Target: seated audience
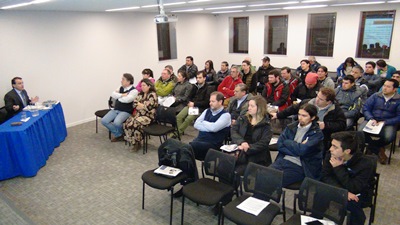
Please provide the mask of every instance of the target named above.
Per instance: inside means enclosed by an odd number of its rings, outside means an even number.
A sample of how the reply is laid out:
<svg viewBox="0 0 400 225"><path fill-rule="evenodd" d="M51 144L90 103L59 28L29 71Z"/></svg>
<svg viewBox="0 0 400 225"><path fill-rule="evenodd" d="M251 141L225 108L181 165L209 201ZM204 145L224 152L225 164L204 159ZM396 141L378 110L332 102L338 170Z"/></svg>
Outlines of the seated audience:
<svg viewBox="0 0 400 225"><path fill-rule="evenodd" d="M320 88L320 84L318 82L318 75L315 73L308 73L306 78L304 82L300 83L294 90L291 96L292 103L296 103L297 99L303 100L306 99L315 98Z"/></svg>
<svg viewBox="0 0 400 225"><path fill-rule="evenodd" d="M330 142L331 142L330 138L331 134L337 132L346 130L346 118L343 111L340 106L336 101L335 97L335 93L334 89L322 87L315 98L308 100L303 101L299 104L295 104L289 107L284 110L277 113L270 113L273 119L277 118L280 119L284 119L292 115L295 115L303 104L308 103L317 107L318 115L317 122L324 135L324 141L325 149L329 149Z"/></svg>
<svg viewBox="0 0 400 225"><path fill-rule="evenodd" d="M266 83L268 83L268 76L270 71L274 69L275 69L270 63L270 58L267 56L265 56L262 60L262 66L259 67L256 73L257 81L258 82L257 87L257 91L258 93L262 93Z"/></svg>
<svg viewBox="0 0 400 225"><path fill-rule="evenodd" d="M178 130L180 135L182 135L186 129L195 119L199 117L199 115L189 115L189 108L194 107L198 108L200 115L209 105L209 100L208 85L205 81L206 75L204 71L199 71L196 78L197 79L197 83L193 85L187 106L182 109L177 116L177 124ZM173 133L172 137L177 135Z"/></svg>
<svg viewBox="0 0 400 225"><path fill-rule="evenodd" d="M172 65L166 65L164 69L166 69L170 71L172 80L176 83L177 81L177 77L174 73L174 71Z"/></svg>
<svg viewBox="0 0 400 225"><path fill-rule="evenodd" d="M254 72L253 73L250 67L251 65L249 61L245 60L242 63L242 71L241 69L242 79L243 83L245 83L249 90L249 93L256 95L257 81L257 77Z"/></svg>
<svg viewBox="0 0 400 225"><path fill-rule="evenodd" d="M135 109L133 113L126 121L123 125L125 136L125 140L133 145L133 151L138 151L141 147L142 142L143 138L143 127L147 126L155 121L156 114L156 110L158 106L157 96L155 91L154 84L148 79L142 79L142 90L137 96L133 102L133 106Z"/></svg>
<svg viewBox="0 0 400 225"><path fill-rule="evenodd" d="M355 80L355 84L361 88L365 88L365 89L368 94L369 89L367 85L368 83L368 81L362 76L364 72L363 68L361 66L357 65L353 67L350 75L352 75L353 76Z"/></svg>
<svg viewBox="0 0 400 225"><path fill-rule="evenodd" d="M240 116L245 114L247 112L249 99L254 96L250 93L248 93L248 89L246 84L243 83L237 84L234 90L235 95L230 102L226 110L230 113L232 121L232 125L235 124L236 119Z"/></svg>
<svg viewBox="0 0 400 225"><path fill-rule="evenodd" d="M360 114L362 106L367 98L365 89L358 87L355 83L354 77L351 75L346 75L342 80L342 85L335 89L336 99L343 111L346 118L347 130L352 130L355 122L359 119Z"/></svg>
<svg viewBox="0 0 400 225"><path fill-rule="evenodd" d="M366 85L368 86L368 91L367 95L368 97L377 92L381 88L382 84L382 79L376 74L375 73L375 69L376 65L375 62L371 61L370 61L365 64L365 71L362 77L367 81Z"/></svg>
<svg viewBox="0 0 400 225"><path fill-rule="evenodd" d="M315 56L310 56L309 55L308 60L310 63L310 67L312 71L317 72L317 70L321 65L321 64L317 62ZM300 65L296 70L296 73L299 74L302 69Z"/></svg>
<svg viewBox="0 0 400 225"><path fill-rule="evenodd" d="M132 114L133 110L132 102L136 97L138 95L138 91L133 87L134 79L131 74L126 73L122 75L121 86L111 94L112 98L116 99L114 109L112 109L101 119L101 123L115 136L111 139L111 142L123 141L123 124L126 120Z"/></svg>
<svg viewBox="0 0 400 225"><path fill-rule="evenodd" d="M171 77L171 73L168 69L164 69L161 74L161 77L156 81L155 86L157 96L161 97L165 97L169 95L171 95L173 88L174 90L175 84L175 83Z"/></svg>
<svg viewBox="0 0 400 225"><path fill-rule="evenodd" d="M351 75L352 68L358 64L352 57L348 57L343 63L341 63L337 69L337 78L338 76L337 82L340 83L343 77L347 75Z"/></svg>
<svg viewBox="0 0 400 225"><path fill-rule="evenodd" d="M291 184L302 181L306 176L315 179L319 179L322 165L323 153L324 149L323 144L323 140L324 136L321 131L317 122L318 120L317 109L314 105L308 104L303 104L298 111L298 121L292 123L287 126L279 137L277 145L278 145L278 152L279 152L275 161L270 167L283 171L283 187L286 187Z"/></svg>
<svg viewBox="0 0 400 225"><path fill-rule="evenodd" d="M233 143L238 145L238 158L236 170L240 176L244 173L245 168L250 161L261 165L268 166L272 163L271 156L268 148L270 140L272 136L271 126L270 126L266 108L267 108L266 101L260 96L255 96L250 98L248 105L248 110L246 114L239 117L231 129L232 144Z"/></svg>
<svg viewBox="0 0 400 225"><path fill-rule="evenodd" d="M324 161L321 174L321 181L334 186L348 190L348 199L347 210L351 213L348 219L350 225L364 225L366 218L362 203L369 201L371 186L373 175L373 166L370 160L363 155L359 150L357 144L357 139L348 131L346 132L340 132L332 134L332 145Z"/></svg>
<svg viewBox="0 0 400 225"><path fill-rule="evenodd" d="M205 66L204 70L206 74L206 83L208 83L210 85L216 85L218 82L218 77L214 69L213 62L212 60L208 60L205 62Z"/></svg>
<svg viewBox="0 0 400 225"><path fill-rule="evenodd" d="M282 67L281 70L281 77L283 78L283 82L287 84L289 87L289 89L290 97L294 91L294 89L298 86L299 80L299 78L298 77L291 74L291 69L288 67Z"/></svg>
<svg viewBox="0 0 400 225"><path fill-rule="evenodd" d="M13 89L7 93L4 97L5 106L7 113L7 117L9 118L22 111L25 106L38 102L39 98L38 96L32 97L34 98L29 98L27 92L24 88L24 83L21 77L14 77L11 81L11 82Z"/></svg>
<svg viewBox="0 0 400 225"><path fill-rule="evenodd" d="M308 73L312 72L316 72L314 71L312 71L311 65L309 60L303 59L305 60L301 60L300 63L301 70L296 72L298 73L297 74L302 83L305 84L305 80Z"/></svg>
<svg viewBox="0 0 400 225"><path fill-rule="evenodd" d="M229 99L234 96L234 89L237 84L242 83L243 83L239 75L240 74L237 67L236 66L232 66L231 68L230 75L226 77L218 87L218 91L222 93L223 94L225 99L223 104L227 106L229 102Z"/></svg>
<svg viewBox="0 0 400 225"><path fill-rule="evenodd" d="M362 131L366 125L368 121L372 120L373 125L377 125L380 123L384 123L383 127L378 136L380 138L377 140L373 140L371 134L367 132L364 132L365 134L366 143L368 143L367 152L371 152L378 155L381 164L386 164L387 158L385 151L385 146L392 142L397 134L397 127L400 123L400 95L396 92L399 86L399 82L394 79L388 79L384 84L382 88L382 92L376 93L369 97L363 107L363 113L366 120L360 125L359 130Z"/></svg>
<svg viewBox="0 0 400 225"><path fill-rule="evenodd" d="M188 74L189 78L190 79L195 78L197 74L198 70L197 66L195 65L193 61L193 57L191 56L187 56L186 59L186 63L180 67L181 68L177 71L181 70L185 71Z"/></svg>
<svg viewBox="0 0 400 225"><path fill-rule="evenodd" d="M195 158L199 160L203 160L207 153L210 148L219 150L222 145L224 140L227 136L229 134L231 122L231 117L229 113L225 111L223 106L224 96L221 92L213 92L210 96L210 108L205 110L197 119L194 125L195 129L199 130L199 134L193 141L189 143L193 149L195 154Z"/></svg>
<svg viewBox="0 0 400 225"><path fill-rule="evenodd" d="M225 78L225 77L229 75L230 73L229 66L228 62L224 61L221 64L221 68L219 72L218 70L217 77L218 77L217 84L218 86Z"/></svg>
<svg viewBox="0 0 400 225"><path fill-rule="evenodd" d="M327 67L323 66L320 66L317 70L318 77L318 81L320 82L321 87L326 87L334 89L335 88L335 84L333 80L328 75L328 71Z"/></svg>
<svg viewBox="0 0 400 225"><path fill-rule="evenodd" d="M189 83L188 79L188 75L183 71L178 71L177 82L172 92L172 96L174 96L175 100L175 102L169 107L174 107L177 112L181 110L187 105L192 88L192 84Z"/></svg>
<svg viewBox="0 0 400 225"><path fill-rule="evenodd" d="M378 70L377 72L380 77L384 79L390 79L395 71L396 71L396 68L392 66L387 64L385 60L381 59L376 62L376 63Z"/></svg>
<svg viewBox="0 0 400 225"><path fill-rule="evenodd" d="M400 81L400 71L396 71L392 76L392 79L394 79L398 81L399 83ZM400 95L400 88L397 88L397 91ZM380 92L382 92L382 86L379 91Z"/></svg>
<svg viewBox="0 0 400 225"><path fill-rule="evenodd" d="M289 92L289 86L287 85L282 81L281 82L280 74L278 70L272 70L271 72L270 70L268 77L269 81L265 86L264 91L262 95L266 99L267 103L272 105L273 106L278 106L280 111L284 110L286 108L291 105L291 102Z"/></svg>
<svg viewBox="0 0 400 225"><path fill-rule="evenodd" d="M147 68L142 71L142 76L143 78L141 79L148 79L154 83L155 81L153 74L153 71L150 69ZM139 92L141 92L141 82L143 81L141 81L137 84L136 89Z"/></svg>

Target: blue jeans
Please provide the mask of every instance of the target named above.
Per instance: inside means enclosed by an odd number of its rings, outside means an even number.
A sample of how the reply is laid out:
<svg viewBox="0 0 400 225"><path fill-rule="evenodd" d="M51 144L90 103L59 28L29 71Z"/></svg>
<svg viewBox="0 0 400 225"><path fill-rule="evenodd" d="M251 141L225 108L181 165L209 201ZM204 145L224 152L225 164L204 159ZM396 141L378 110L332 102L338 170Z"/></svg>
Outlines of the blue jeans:
<svg viewBox="0 0 400 225"><path fill-rule="evenodd" d="M279 158L272 164L271 165L272 168L283 171L283 178L282 187L286 187L291 184L304 180L305 177L304 170L301 166L295 164L285 159L281 158Z"/></svg>
<svg viewBox="0 0 400 225"><path fill-rule="evenodd" d="M396 126L390 125L384 125L381 131L378 135L370 134L366 132L364 132L365 136L365 142L369 144L369 150L377 155L380 147L384 147L389 144L393 141L397 132ZM359 127L359 131L362 131L368 121L364 121ZM379 137L379 140L372 140L372 137Z"/></svg>
<svg viewBox="0 0 400 225"><path fill-rule="evenodd" d="M101 123L115 136L113 137L118 137L122 136L123 132L122 126L125 121L129 118L130 114L126 112L112 109L114 110L110 110L101 120Z"/></svg>

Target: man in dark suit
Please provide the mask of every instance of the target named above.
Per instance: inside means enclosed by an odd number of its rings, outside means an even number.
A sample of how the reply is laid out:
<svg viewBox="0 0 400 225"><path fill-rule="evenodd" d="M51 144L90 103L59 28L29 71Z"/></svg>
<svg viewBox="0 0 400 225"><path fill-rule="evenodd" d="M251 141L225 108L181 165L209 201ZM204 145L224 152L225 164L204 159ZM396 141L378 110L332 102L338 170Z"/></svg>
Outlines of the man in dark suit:
<svg viewBox="0 0 400 225"><path fill-rule="evenodd" d="M32 103L32 104L36 103L39 99L37 95L33 98L29 98L29 97L25 89L24 90L24 85L23 81L21 77L14 77L11 81L11 82L13 89L6 94L4 98L5 104L6 109L8 114L8 118L13 116L19 112L26 106Z"/></svg>

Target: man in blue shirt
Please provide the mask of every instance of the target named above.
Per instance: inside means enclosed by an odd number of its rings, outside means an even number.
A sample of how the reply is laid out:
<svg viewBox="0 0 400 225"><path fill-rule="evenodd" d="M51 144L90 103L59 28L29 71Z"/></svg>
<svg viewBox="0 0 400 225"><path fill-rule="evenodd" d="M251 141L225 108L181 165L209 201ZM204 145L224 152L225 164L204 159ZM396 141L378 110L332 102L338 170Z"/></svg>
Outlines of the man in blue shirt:
<svg viewBox="0 0 400 225"><path fill-rule="evenodd" d="M200 160L204 160L204 158L210 148L219 149L222 145L224 140L228 135L231 123L231 117L229 113L225 111L223 106L224 96L221 92L214 92L210 94L210 108L204 111L196 121L194 126L199 132L198 136L191 142L189 143L192 147L194 151L196 159Z"/></svg>

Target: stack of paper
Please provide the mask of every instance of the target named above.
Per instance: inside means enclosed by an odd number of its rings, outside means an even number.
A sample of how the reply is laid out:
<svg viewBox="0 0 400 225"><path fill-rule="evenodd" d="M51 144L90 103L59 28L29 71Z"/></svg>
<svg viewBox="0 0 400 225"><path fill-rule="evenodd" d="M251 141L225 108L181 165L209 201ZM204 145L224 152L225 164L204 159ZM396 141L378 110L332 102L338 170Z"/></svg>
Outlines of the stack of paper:
<svg viewBox="0 0 400 225"><path fill-rule="evenodd" d="M260 212L270 204L269 202L258 199L253 197L250 197L237 206L237 208L253 215L258 216Z"/></svg>
<svg viewBox="0 0 400 225"><path fill-rule="evenodd" d="M232 152L238 150L238 146L235 144L231 144L233 145L224 145L219 148L222 150L228 152Z"/></svg>
<svg viewBox="0 0 400 225"><path fill-rule="evenodd" d="M363 131L368 133L375 134L379 134L381 130L384 125L384 121L379 122L379 123L373 125L372 119L371 121L370 119L364 128Z"/></svg>

